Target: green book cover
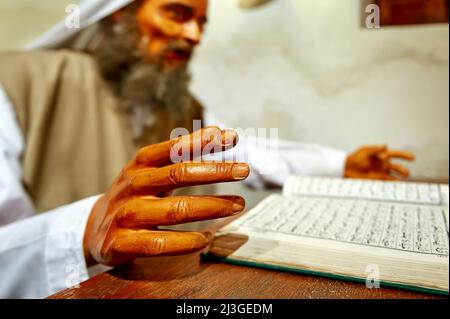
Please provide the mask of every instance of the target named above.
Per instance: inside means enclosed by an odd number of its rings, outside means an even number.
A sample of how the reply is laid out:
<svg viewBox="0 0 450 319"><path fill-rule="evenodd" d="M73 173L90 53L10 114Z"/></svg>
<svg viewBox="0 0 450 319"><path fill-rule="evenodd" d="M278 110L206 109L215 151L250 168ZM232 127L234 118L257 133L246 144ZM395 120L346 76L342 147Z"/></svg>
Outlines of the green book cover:
<svg viewBox="0 0 450 319"><path fill-rule="evenodd" d="M260 268L278 271L294 273L306 275L317 276L326 278L346 281L365 284L367 280L360 278L352 277L308 270L264 263L260 263L256 262L240 260L241 259L235 259L231 257L221 257L208 253L204 253L201 257L208 259L217 261L221 261L227 263L236 265ZM385 282L380 281L380 287L387 287L408 290L416 292L444 296L449 297L449 292L441 290L425 288L416 286L408 285L404 285L395 283Z"/></svg>

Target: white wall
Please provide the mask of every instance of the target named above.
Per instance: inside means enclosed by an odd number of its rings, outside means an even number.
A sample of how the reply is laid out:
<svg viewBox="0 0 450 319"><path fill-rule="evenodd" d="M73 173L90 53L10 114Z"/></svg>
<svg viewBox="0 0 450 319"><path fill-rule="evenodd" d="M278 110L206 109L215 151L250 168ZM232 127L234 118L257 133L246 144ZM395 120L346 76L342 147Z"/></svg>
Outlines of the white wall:
<svg viewBox="0 0 450 319"><path fill-rule="evenodd" d="M240 11L233 1L210 0L210 20L204 42L197 52L193 66L194 76L193 91L210 108L232 126L243 127L279 127L281 137L324 144L349 151L368 143L388 143L393 147L411 150L418 156L412 167L414 175L448 179L449 135L449 31L448 24L422 26L386 28L379 30L371 30L361 27L361 8L359 0L276 0L271 4L253 11Z"/></svg>
<svg viewBox="0 0 450 319"><path fill-rule="evenodd" d="M77 3L81 0L44 0L40 1L36 0L0 0L0 49L19 48L32 40L39 34L43 32L62 18L65 14L65 6L71 3Z"/></svg>

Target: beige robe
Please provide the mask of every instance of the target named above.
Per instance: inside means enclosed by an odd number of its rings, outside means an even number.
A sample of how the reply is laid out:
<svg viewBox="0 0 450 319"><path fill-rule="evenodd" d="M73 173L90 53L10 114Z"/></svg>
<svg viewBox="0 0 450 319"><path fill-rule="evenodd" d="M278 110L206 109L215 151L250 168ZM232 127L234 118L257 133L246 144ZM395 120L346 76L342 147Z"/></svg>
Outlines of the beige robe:
<svg viewBox="0 0 450 319"><path fill-rule="evenodd" d="M121 169L132 157L137 149L133 142L128 117L118 105L118 99L101 76L93 59L87 54L64 50L55 51L13 52L0 54L0 82L14 105L18 121L24 137L26 146L21 159L23 183L33 202L38 213L104 192ZM149 145L169 138L171 130L176 127L185 127L192 131L192 119L201 119L202 109L193 99L192 109L187 112L188 116L177 122L172 115L165 112L156 113L157 118L156 125L144 133Z"/></svg>

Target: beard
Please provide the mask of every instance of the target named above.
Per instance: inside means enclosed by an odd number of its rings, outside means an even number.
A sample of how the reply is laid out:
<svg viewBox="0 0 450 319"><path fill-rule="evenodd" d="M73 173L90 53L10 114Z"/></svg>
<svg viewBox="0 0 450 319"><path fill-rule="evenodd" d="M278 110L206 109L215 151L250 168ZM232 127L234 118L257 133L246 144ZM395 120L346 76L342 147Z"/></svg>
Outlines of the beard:
<svg viewBox="0 0 450 319"><path fill-rule="evenodd" d="M92 53L97 63L100 72L119 100L120 107L131 115L135 115L132 121L135 138L139 138L144 128L152 125L152 115L160 111L167 112L179 122L184 118L192 103L192 97L188 88L190 77L186 65L169 70L165 69L160 61L149 61L140 54L137 48L137 44L140 40L140 34L138 30L133 5L123 13L123 19L117 23L107 19L101 22L101 40ZM174 47L181 44L175 42L168 45Z"/></svg>

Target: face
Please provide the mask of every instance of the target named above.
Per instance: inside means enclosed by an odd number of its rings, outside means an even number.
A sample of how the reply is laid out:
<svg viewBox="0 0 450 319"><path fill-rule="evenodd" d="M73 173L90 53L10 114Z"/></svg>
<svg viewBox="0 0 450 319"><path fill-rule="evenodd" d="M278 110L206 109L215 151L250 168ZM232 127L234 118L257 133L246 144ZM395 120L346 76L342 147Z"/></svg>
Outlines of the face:
<svg viewBox="0 0 450 319"><path fill-rule="evenodd" d="M206 23L206 19L208 0L143 0L138 10L137 15L138 26L142 36L139 45L139 49L146 58L163 63L163 65L169 68L173 68L187 63L193 51L194 47L200 43L204 25Z"/></svg>

